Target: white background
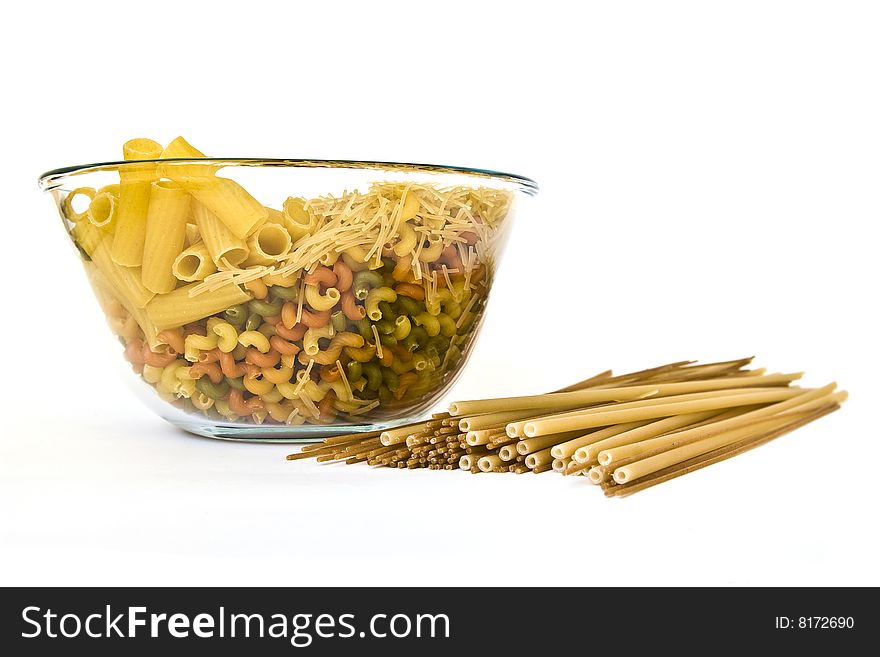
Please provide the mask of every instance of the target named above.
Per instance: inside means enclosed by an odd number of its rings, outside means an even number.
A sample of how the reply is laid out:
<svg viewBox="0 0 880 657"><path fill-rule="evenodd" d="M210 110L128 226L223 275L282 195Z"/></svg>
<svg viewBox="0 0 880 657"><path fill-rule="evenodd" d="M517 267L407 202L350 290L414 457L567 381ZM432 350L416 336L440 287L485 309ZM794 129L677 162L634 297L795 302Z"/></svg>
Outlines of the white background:
<svg viewBox="0 0 880 657"><path fill-rule="evenodd" d="M18 3L7 18L3 41L3 281L3 435L0 445L0 584L789 584L879 584L877 516L877 240L880 169L880 20L871 2L389 3L154 2L146 3ZM167 141L179 134L214 156L317 157L436 162L507 170L534 177L543 189L515 226L478 349L453 395L464 398L545 391L613 366L619 373L684 358L724 359L756 354L756 364L777 371L806 371L807 386L837 380L852 396L842 411L755 451L623 500L608 500L580 478L391 471L285 462L289 446L232 444L191 437L157 419L121 385L114 363L120 358L50 203L36 188L37 175L52 167L119 158L121 142L136 135Z"/></svg>

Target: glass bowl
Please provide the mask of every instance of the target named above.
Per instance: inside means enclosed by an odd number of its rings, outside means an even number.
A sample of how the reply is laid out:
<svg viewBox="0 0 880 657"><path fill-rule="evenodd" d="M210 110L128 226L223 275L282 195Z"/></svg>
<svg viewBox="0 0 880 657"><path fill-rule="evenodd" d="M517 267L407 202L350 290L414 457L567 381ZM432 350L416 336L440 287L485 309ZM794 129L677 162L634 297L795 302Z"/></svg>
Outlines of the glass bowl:
<svg viewBox="0 0 880 657"><path fill-rule="evenodd" d="M444 394L459 375L475 342L518 198L535 195L538 186L528 178L498 172L442 166L380 162L167 157L181 152L144 139L126 143L128 160L56 169L40 177L41 189L51 193L106 318L135 377L130 377L139 396L165 419L187 431L209 437L297 442L335 434L381 429L416 420Z"/></svg>

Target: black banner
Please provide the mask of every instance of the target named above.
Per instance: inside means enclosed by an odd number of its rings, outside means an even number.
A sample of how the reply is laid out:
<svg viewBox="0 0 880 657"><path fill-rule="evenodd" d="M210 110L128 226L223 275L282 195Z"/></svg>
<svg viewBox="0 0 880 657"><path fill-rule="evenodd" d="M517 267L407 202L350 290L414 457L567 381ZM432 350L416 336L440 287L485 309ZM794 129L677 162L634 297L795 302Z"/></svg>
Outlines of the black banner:
<svg viewBox="0 0 880 657"><path fill-rule="evenodd" d="M381 588L376 588L59 589L3 589L0 610L0 645L7 655L60 653L64 649L84 649L91 655L148 654L160 650L162 655L191 654L194 648L210 650L213 655L237 654L255 649L258 655L337 654L365 650L396 654L440 655L471 646L521 652L533 650L615 650L654 649L704 653L719 649L849 649L878 635L878 617L872 591L847 589L735 589Z"/></svg>

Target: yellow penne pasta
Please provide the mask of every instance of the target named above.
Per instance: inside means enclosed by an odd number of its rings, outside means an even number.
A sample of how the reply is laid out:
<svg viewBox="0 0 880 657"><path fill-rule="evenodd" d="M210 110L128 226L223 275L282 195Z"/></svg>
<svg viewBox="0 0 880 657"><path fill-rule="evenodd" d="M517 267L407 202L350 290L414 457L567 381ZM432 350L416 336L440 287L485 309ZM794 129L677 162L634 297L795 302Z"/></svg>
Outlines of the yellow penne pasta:
<svg viewBox="0 0 880 657"><path fill-rule="evenodd" d="M269 214L268 210L235 181L216 176L216 172L221 168L223 164L198 164L169 162L159 166L159 173L163 176L179 183L198 201L223 222L237 238L245 238L264 222ZM180 158L206 158L203 153L191 145L182 137L177 137L162 151L161 159Z"/></svg>
<svg viewBox="0 0 880 657"><path fill-rule="evenodd" d="M156 179L155 165L145 163L144 165L127 165L120 168L119 203L115 222L116 226L111 252L114 262L126 266L140 266L142 262L144 240L146 231L146 219L150 196L150 186L152 181ZM158 158L162 149L161 145L151 139L139 138L126 142L123 146L123 156L125 160L145 160Z"/></svg>
<svg viewBox="0 0 880 657"><path fill-rule="evenodd" d="M116 300L134 320L140 328L151 348L158 348L160 344L158 337L158 331L142 307L138 307L131 299L122 294L118 286L120 281L115 282L93 260L90 264L85 262L85 269L91 283L95 289ZM111 268L120 268L105 255L105 261L110 263ZM131 280L139 283L139 272L135 272ZM152 298L152 293L145 290Z"/></svg>
<svg viewBox="0 0 880 657"><path fill-rule="evenodd" d="M212 213L204 205L194 200L192 206L194 219L202 240L205 244L215 265L220 266L225 262L229 266L236 266L244 262L248 255L248 249L245 241L237 237Z"/></svg>
<svg viewBox="0 0 880 657"><path fill-rule="evenodd" d="M182 251L176 258L172 266L172 273L178 279L186 282L201 281L208 275L216 271L216 267L208 251L206 246L202 241Z"/></svg>
<svg viewBox="0 0 880 657"><path fill-rule="evenodd" d="M190 196L174 181L161 181L152 184L147 218L142 271L141 273L143 284L155 293L167 293L172 291L178 283L172 271L173 263L184 247L186 226L190 213Z"/></svg>
<svg viewBox="0 0 880 657"><path fill-rule="evenodd" d="M249 253L245 265L266 265L273 264L290 251L292 243L291 237L285 227L279 224L267 222L261 226L248 238L247 245Z"/></svg>
<svg viewBox="0 0 880 657"><path fill-rule="evenodd" d="M170 162L159 164L158 169L161 176L178 181L201 178L213 178L222 166L218 164L194 164L183 162L178 163ZM182 136L178 136L167 145L159 157L163 159L201 159L207 156L187 142Z"/></svg>
<svg viewBox="0 0 880 657"><path fill-rule="evenodd" d="M102 187L98 189L97 193L99 194L103 193L110 194L118 202L120 194L120 184L116 183L112 183Z"/></svg>
<svg viewBox="0 0 880 657"><path fill-rule="evenodd" d="M270 222L284 225L284 216L282 212L270 207L266 207L267 213L267 221Z"/></svg>
<svg viewBox="0 0 880 657"><path fill-rule="evenodd" d="M109 227L115 218L117 209L117 202L115 198L112 194L105 192L99 192L91 201L88 209L86 213L89 223L96 227L105 229Z"/></svg>
<svg viewBox="0 0 880 657"><path fill-rule="evenodd" d="M158 142L147 138L135 138L124 143L122 148L123 152L123 159L129 161L150 160L159 158L162 152L163 148ZM120 178L124 181L133 179L138 177L138 173L149 172L153 176L155 166L129 166L125 167L120 170Z"/></svg>
<svg viewBox="0 0 880 657"><path fill-rule="evenodd" d="M290 197L284 202L282 216L283 222L294 242L310 234L315 225L315 219L305 208L305 199L294 197Z"/></svg>
<svg viewBox="0 0 880 657"><path fill-rule="evenodd" d="M146 307L147 315L159 331L177 327L218 313L233 306L249 301L251 297L239 285L229 284L214 291L205 292L191 297L190 292L198 283L193 283L178 288L167 294L156 295Z"/></svg>
<svg viewBox="0 0 880 657"><path fill-rule="evenodd" d="M77 212L73 205L77 201L78 197L84 197L88 199L89 204L96 194L95 189L88 187L80 187L69 192L63 199L61 206L62 212L67 219L74 223L81 221L87 217L88 205L83 212Z"/></svg>
<svg viewBox="0 0 880 657"><path fill-rule="evenodd" d="M100 270L119 298L120 303L127 304L142 309L155 295L141 283L141 272L139 268L129 268L118 265L111 259L108 244L108 240L101 231L88 222L79 222L72 232L77 242L89 256L96 267Z"/></svg>
<svg viewBox="0 0 880 657"><path fill-rule="evenodd" d="M196 244L202 241L200 235L197 225L194 223L187 223L185 231L185 242L188 247Z"/></svg>
<svg viewBox="0 0 880 657"><path fill-rule="evenodd" d="M266 208L235 181L222 177L180 178L176 177L171 178L177 181L198 201L217 217L237 237L243 239L252 233L266 220L268 213Z"/></svg>

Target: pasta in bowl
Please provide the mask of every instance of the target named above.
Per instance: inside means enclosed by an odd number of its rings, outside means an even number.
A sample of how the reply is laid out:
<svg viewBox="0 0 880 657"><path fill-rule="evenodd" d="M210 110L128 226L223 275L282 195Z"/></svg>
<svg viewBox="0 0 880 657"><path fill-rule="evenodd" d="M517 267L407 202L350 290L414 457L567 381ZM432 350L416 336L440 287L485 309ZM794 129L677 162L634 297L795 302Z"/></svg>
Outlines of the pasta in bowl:
<svg viewBox="0 0 880 657"><path fill-rule="evenodd" d="M194 434L231 439L306 440L325 435L389 427L416 419L443 395L461 371L478 332L507 232L519 199L537 193L536 183L526 178L489 171L438 166L371 162L207 158L180 136L165 146L144 137L125 142L122 161L53 170L40 177L41 187L52 194L98 300L146 399L165 419Z"/></svg>

